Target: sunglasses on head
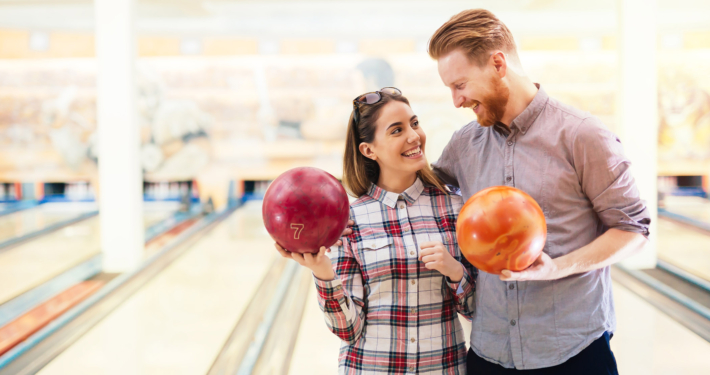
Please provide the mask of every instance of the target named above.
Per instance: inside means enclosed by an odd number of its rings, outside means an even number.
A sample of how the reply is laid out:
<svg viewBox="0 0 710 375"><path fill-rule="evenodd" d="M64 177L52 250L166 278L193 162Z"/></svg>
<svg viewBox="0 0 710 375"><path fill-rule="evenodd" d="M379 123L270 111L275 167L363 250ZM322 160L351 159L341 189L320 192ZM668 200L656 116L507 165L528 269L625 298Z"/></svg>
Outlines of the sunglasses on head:
<svg viewBox="0 0 710 375"><path fill-rule="evenodd" d="M354 119L356 123L359 121L359 104L365 104L372 105L382 100L382 96L381 93L383 93L394 96L398 96L402 95L401 90L393 87L386 87L377 91L363 94L354 99L353 102Z"/></svg>

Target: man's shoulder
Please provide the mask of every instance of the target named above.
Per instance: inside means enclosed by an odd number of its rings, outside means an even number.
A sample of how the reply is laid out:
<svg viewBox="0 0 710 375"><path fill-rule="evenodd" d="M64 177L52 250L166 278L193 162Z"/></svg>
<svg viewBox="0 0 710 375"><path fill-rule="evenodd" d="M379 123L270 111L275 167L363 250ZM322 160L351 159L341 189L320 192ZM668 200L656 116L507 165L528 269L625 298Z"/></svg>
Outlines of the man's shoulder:
<svg viewBox="0 0 710 375"><path fill-rule="evenodd" d="M557 112L565 117L567 121L564 125L571 127L572 131L566 133L573 138L604 134L608 136L613 134L609 128L604 123L601 119L586 111L577 108L550 97L548 104L548 111Z"/></svg>
<svg viewBox="0 0 710 375"><path fill-rule="evenodd" d="M451 143L457 143L463 141L467 142L474 141L483 137L486 130L487 129L483 127L475 120L474 120L455 131L451 139Z"/></svg>
<svg viewBox="0 0 710 375"><path fill-rule="evenodd" d="M550 97L547 103L546 109L549 111L558 112L567 116L570 120L574 120L581 121L593 116L588 112L577 108L573 106L560 101L552 97Z"/></svg>

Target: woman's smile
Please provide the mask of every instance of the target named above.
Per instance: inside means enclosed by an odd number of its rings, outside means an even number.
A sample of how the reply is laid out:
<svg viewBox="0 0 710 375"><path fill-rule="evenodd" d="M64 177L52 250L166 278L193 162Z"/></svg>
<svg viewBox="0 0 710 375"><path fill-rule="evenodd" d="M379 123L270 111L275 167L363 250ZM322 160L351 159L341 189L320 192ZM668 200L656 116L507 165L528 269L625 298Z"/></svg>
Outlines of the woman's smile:
<svg viewBox="0 0 710 375"><path fill-rule="evenodd" d="M423 153L421 149L420 145L417 146L402 153L402 156L409 159L417 159L423 156Z"/></svg>

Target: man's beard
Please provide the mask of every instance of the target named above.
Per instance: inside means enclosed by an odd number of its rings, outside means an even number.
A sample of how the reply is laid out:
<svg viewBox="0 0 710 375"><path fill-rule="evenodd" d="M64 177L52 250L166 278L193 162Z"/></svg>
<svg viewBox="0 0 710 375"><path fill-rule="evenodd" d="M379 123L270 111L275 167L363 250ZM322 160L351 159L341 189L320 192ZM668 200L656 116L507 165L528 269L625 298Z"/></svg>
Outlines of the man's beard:
<svg viewBox="0 0 710 375"><path fill-rule="evenodd" d="M481 103L483 111L481 115L477 115L477 119L479 124L484 127L492 126L499 122L501 122L504 115L509 98L510 92L508 87L504 85L500 79L494 76L491 81L493 89L493 93L485 97Z"/></svg>

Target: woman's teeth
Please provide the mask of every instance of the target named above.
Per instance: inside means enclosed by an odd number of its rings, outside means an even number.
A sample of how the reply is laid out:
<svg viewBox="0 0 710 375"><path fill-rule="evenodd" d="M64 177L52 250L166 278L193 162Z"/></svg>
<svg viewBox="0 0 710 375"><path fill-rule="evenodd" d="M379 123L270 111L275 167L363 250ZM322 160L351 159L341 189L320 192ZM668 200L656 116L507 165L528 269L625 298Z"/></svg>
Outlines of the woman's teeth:
<svg viewBox="0 0 710 375"><path fill-rule="evenodd" d="M480 103L477 103L476 105L471 108L475 111L476 111L480 105Z"/></svg>
<svg viewBox="0 0 710 375"><path fill-rule="evenodd" d="M408 156L415 156L421 153L421 149L420 147L417 147L417 148L406 152L401 155Z"/></svg>

